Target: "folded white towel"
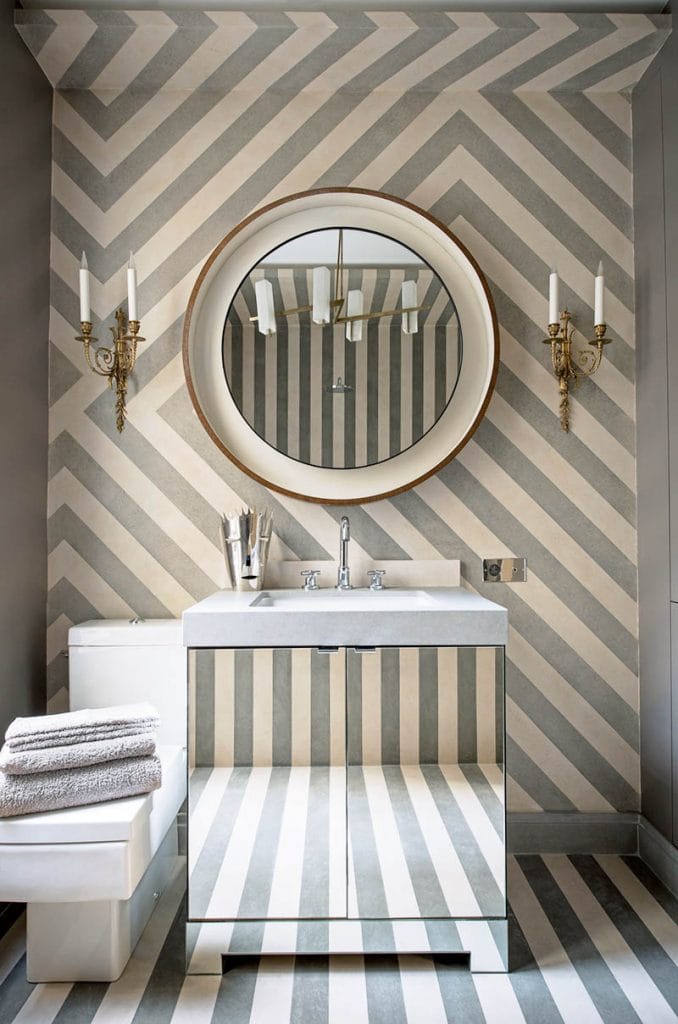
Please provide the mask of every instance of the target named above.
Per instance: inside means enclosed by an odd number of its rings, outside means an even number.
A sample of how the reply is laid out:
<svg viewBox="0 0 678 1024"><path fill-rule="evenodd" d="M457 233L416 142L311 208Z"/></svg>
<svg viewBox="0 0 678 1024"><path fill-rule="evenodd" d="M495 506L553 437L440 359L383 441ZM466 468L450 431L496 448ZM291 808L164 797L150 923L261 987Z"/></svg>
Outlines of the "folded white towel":
<svg viewBox="0 0 678 1024"><path fill-rule="evenodd" d="M123 759L98 765L20 776L0 773L0 817L5 817L66 808L127 797L149 792L161 786L161 762L157 756Z"/></svg>
<svg viewBox="0 0 678 1024"><path fill-rule="evenodd" d="M156 736L154 732L148 731L119 737L59 746L22 750L12 750L6 743L0 751L0 769L8 774L21 775L80 767L131 757L147 756L153 754L156 748Z"/></svg>
<svg viewBox="0 0 678 1024"><path fill-rule="evenodd" d="M158 729L159 717L155 708L147 702L95 709L87 709L59 714L17 718L10 724L5 735L6 744L12 751L36 749L114 738Z"/></svg>

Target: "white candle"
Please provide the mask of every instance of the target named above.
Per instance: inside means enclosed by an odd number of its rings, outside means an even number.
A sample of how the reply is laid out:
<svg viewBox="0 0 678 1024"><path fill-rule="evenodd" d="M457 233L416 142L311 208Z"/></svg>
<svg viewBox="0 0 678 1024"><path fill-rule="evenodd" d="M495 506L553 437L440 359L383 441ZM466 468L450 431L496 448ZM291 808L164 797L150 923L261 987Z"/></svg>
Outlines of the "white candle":
<svg viewBox="0 0 678 1024"><path fill-rule="evenodd" d="M560 323L559 306L559 280L557 270L554 264L549 277L549 324Z"/></svg>
<svg viewBox="0 0 678 1024"><path fill-rule="evenodd" d="M127 273L128 305L128 319L131 321L138 321L137 306L137 295L136 291L137 283L136 270L133 253L130 251Z"/></svg>
<svg viewBox="0 0 678 1024"><path fill-rule="evenodd" d="M598 266L597 274L595 280L594 318L594 326L605 324L604 305L604 276L602 260Z"/></svg>
<svg viewBox="0 0 678 1024"><path fill-rule="evenodd" d="M90 294L88 265L85 252L83 250L79 274L80 310L80 322L90 322Z"/></svg>

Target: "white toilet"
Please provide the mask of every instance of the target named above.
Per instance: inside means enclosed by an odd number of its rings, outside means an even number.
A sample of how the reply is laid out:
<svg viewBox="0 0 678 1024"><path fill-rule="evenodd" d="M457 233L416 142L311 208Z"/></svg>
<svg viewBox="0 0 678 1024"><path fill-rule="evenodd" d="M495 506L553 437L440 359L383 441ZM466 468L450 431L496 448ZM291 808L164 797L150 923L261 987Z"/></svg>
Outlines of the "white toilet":
<svg viewBox="0 0 678 1024"><path fill-rule="evenodd" d="M73 627L69 632L70 709L74 710L150 700L161 716L157 750L162 762L162 787L147 795L65 810L0 819L0 901L27 903L27 978L31 982L110 981L119 978L159 896L178 863L176 816L186 796L186 650L183 646L180 620L121 621L104 619Z"/></svg>

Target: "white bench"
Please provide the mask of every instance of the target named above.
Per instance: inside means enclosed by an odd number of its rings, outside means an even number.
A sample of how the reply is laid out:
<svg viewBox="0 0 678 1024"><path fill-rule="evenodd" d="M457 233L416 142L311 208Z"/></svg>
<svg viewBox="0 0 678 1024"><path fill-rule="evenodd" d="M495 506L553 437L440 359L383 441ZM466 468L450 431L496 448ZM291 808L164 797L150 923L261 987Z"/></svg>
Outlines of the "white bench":
<svg viewBox="0 0 678 1024"><path fill-rule="evenodd" d="M186 750L175 745L157 748L162 764L162 787L150 794L65 810L0 819L0 901L27 903L27 977L30 982L113 981L120 976L158 898L177 864L176 816L186 796Z"/></svg>

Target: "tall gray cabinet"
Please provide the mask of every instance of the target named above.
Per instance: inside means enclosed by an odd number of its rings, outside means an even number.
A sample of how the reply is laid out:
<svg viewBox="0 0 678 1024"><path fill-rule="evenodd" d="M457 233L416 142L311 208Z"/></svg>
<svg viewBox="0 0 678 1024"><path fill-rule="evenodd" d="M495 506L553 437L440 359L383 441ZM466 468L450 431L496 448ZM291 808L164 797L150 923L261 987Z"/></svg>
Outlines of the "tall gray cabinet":
<svg viewBox="0 0 678 1024"><path fill-rule="evenodd" d="M678 118L675 112L675 97L678 92L678 40L673 36L633 94L633 126L636 299L637 444L639 583L641 773L642 812L647 820L678 847Z"/></svg>

